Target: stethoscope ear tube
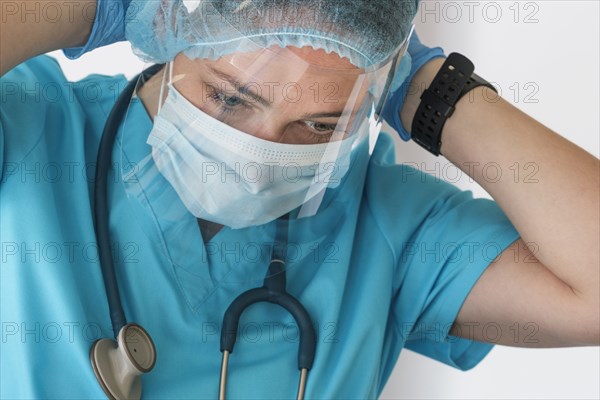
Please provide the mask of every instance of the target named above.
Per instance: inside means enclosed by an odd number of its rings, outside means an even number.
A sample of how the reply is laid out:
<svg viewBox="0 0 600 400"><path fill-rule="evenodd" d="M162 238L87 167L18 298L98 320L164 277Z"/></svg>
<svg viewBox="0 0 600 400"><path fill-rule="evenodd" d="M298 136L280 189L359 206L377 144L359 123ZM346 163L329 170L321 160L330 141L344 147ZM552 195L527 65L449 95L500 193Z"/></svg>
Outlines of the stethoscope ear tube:
<svg viewBox="0 0 600 400"><path fill-rule="evenodd" d="M309 370L312 368L316 351L316 335L313 324L307 311L297 299L286 293L286 294L279 299L280 300L279 304L291 313L298 325L300 333L300 340L298 356L298 369L300 370L304 369Z"/></svg>
<svg viewBox="0 0 600 400"><path fill-rule="evenodd" d="M310 370L313 364L316 351L316 334L312 322L308 313L299 301L285 291L285 287L282 291L274 291L264 286L262 287L249 290L243 293L235 299L225 312L222 326L221 341L221 352L226 351L231 354L235 345L240 317L246 308L255 303L264 302L280 305L292 315L298 325L300 333L300 341L298 357L298 369L305 369ZM282 275L279 279L284 278L282 271Z"/></svg>
<svg viewBox="0 0 600 400"><path fill-rule="evenodd" d="M239 321L246 308L255 303L266 302L279 305L289 312L294 318L299 328L300 334L300 341L298 355L298 369L302 372L298 389L298 399L303 399L305 389L307 372L312 368L316 351L316 333L312 322L308 313L301 303L286 291L285 255L283 250L287 244L287 215L277 222L276 242L274 244L271 261L262 287L248 290L237 297L230 305L225 313L222 325L221 340L221 350L223 354L219 392L219 399L224 399L227 379L227 368L229 360L229 356L233 351L237 336Z"/></svg>

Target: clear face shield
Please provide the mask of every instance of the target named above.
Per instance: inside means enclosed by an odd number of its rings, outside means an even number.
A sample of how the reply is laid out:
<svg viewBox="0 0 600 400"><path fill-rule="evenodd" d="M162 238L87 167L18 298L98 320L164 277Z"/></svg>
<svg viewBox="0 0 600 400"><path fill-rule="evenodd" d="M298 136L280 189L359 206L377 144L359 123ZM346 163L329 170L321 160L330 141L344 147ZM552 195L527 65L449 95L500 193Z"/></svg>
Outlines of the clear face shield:
<svg viewBox="0 0 600 400"><path fill-rule="evenodd" d="M128 168L122 173L128 195L140 198L140 192L150 193L157 179L164 178L189 213L199 219L236 229L267 224L289 213L291 219L312 217L338 196L360 197L364 173L381 126L380 113L392 86L395 70L407 50L409 36L388 59L368 68L358 68L346 58L309 47L260 47L248 38L242 47L253 51L235 52L217 59L193 58L181 52L147 83L144 105L153 118L153 127L147 138L148 155L132 163L126 156L121 163ZM174 203L163 211L163 217L175 220L184 212ZM123 140L128 140L125 126Z"/></svg>

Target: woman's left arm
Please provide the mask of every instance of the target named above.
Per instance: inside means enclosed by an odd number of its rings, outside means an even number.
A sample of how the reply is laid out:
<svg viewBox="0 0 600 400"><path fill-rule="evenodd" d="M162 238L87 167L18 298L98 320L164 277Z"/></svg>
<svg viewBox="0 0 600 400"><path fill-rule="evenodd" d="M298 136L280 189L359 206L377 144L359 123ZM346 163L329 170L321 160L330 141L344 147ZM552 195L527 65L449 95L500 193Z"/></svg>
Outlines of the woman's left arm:
<svg viewBox="0 0 600 400"><path fill-rule="evenodd" d="M454 113L443 127L441 154L480 184L500 206L522 237L499 255L481 276L464 303L449 334L482 341L490 341L483 328L490 323L499 324L503 332L512 332L494 339L493 343L524 347L554 347L600 345L600 163L597 158L562 137L509 103L485 87L478 87L458 102ZM424 65L413 78L411 87L428 87L445 60L437 57ZM409 129L422 93L409 92L401 112L402 124ZM514 329L522 329L527 325L537 333L525 340L526 335L513 335Z"/></svg>

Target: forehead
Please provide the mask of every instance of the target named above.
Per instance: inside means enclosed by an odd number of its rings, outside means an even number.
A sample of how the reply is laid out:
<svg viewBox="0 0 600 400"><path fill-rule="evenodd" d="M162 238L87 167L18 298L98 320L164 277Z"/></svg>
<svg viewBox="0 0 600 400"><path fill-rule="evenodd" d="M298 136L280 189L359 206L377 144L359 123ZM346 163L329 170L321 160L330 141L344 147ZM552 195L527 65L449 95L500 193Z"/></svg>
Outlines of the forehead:
<svg viewBox="0 0 600 400"><path fill-rule="evenodd" d="M312 65L335 69L360 71L359 68L352 64L348 58L342 57L335 53L328 53L322 49L316 49L306 46L301 48L293 47L286 47L285 49L287 52L295 55L301 59Z"/></svg>
<svg viewBox="0 0 600 400"><path fill-rule="evenodd" d="M275 46L252 52L238 52L222 57L215 61L205 61L210 65L226 69L230 72L237 70L239 75L243 75L256 80L267 81L272 80L280 82L282 78L291 81L299 81L308 76L314 79L326 79L339 82L356 80L365 71L356 67L346 58L341 57L335 53L328 53L323 50L310 47L287 47L283 48Z"/></svg>
<svg viewBox="0 0 600 400"><path fill-rule="evenodd" d="M193 84L200 83L207 84L211 83L221 88L224 81L229 83L224 87L230 92L235 93L236 88L242 88L242 92L248 91L260 95L274 105L284 104L290 100L290 105L307 107L314 103L316 108L338 109L352 98L354 102L365 97L368 85L364 70L358 68L345 59L334 53L328 53L308 47L299 48L289 47L274 47L253 52L239 52L224 56L216 60L198 59L191 60L181 53L179 59L181 67L175 69L180 78Z"/></svg>

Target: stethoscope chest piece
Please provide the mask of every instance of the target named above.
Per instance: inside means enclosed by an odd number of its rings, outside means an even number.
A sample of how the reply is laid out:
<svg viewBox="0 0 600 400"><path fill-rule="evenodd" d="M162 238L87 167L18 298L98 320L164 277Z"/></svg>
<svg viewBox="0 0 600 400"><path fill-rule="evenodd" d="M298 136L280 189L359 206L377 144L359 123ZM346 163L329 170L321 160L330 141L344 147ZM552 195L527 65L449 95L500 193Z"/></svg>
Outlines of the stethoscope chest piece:
<svg viewBox="0 0 600 400"><path fill-rule="evenodd" d="M109 399L141 399L141 375L152 370L156 360L156 351L152 340L146 331L140 326L136 324L126 324L119 332L117 341L105 338L97 340L92 346L90 352L90 360L97 379Z"/></svg>

